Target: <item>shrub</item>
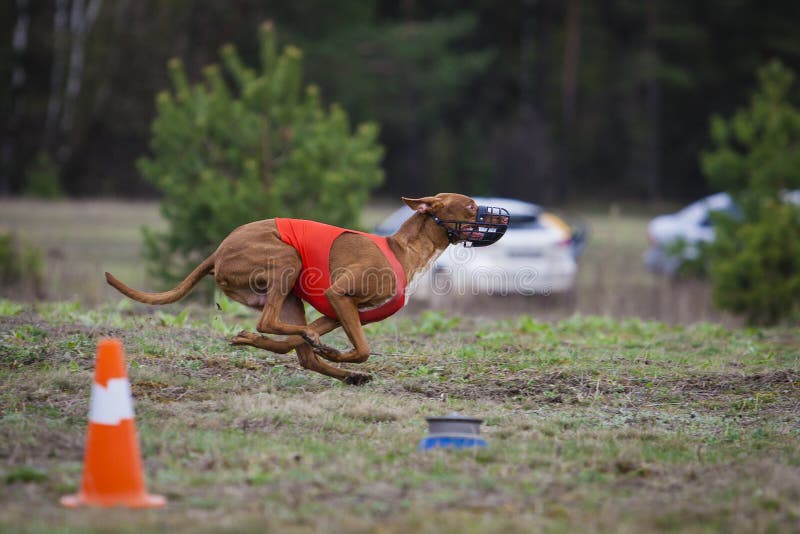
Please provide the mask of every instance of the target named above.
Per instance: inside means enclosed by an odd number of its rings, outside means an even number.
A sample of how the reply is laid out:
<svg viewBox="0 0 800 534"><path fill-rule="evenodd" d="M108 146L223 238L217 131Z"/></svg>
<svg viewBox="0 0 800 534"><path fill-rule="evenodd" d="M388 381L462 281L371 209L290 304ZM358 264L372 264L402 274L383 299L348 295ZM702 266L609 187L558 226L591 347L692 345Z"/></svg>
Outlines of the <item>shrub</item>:
<svg viewBox="0 0 800 534"><path fill-rule="evenodd" d="M165 232L145 231L145 255L150 264L150 273L170 283L180 279L206 257L233 228L248 222L277 216L311 218L342 226L357 226L360 211L371 189L382 183L383 173L379 166L383 151L377 141L378 130L376 124L360 124L353 133L346 112L335 104L324 110L317 87L302 88L302 51L290 45L278 56L273 27L269 22L260 28L260 71L246 67L231 44L221 49L223 68L215 64L204 69L205 82L190 86L180 61L172 60L169 65L174 93L164 92L157 96L157 116L152 126L151 157L139 160L140 172L164 193L161 210L169 226Z"/></svg>
<svg viewBox="0 0 800 534"><path fill-rule="evenodd" d="M708 249L711 279L714 285L714 300L721 308L745 314L751 323L769 324L792 318L800 312L800 207L788 201L788 192L800 188L800 110L789 98L795 75L778 62L774 61L759 71L759 89L752 98L749 107L740 110L729 120L713 116L711 123L711 135L716 150L702 155L702 167L711 184L730 193L741 208L741 215L735 218L715 213L716 240Z"/></svg>
<svg viewBox="0 0 800 534"><path fill-rule="evenodd" d="M28 246L21 245L11 232L0 230L0 285L5 296L24 296L32 294L38 298L43 298L44 294L43 285L43 263L42 256L39 250Z"/></svg>
<svg viewBox="0 0 800 534"><path fill-rule="evenodd" d="M24 196L48 199L55 199L64 197L64 192L60 182L59 169L56 164L46 152L42 151L38 153L34 162L28 169L26 173L23 191Z"/></svg>

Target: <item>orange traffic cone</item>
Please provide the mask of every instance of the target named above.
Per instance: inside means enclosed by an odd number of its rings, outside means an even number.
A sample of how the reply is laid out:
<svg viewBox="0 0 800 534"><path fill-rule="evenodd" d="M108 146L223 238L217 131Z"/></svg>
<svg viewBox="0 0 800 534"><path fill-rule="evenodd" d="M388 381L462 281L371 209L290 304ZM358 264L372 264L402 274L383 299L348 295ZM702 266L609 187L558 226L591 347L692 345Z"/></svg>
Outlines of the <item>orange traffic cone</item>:
<svg viewBox="0 0 800 534"><path fill-rule="evenodd" d="M124 360L122 342L117 339L107 339L99 341L96 361L94 382L92 388L82 484L79 493L62 497L60 503L70 508L85 505L106 507L111 506L124 506L133 508L156 507L164 506L166 501L163 496L147 494L144 484L140 451L135 426L132 400Z"/></svg>

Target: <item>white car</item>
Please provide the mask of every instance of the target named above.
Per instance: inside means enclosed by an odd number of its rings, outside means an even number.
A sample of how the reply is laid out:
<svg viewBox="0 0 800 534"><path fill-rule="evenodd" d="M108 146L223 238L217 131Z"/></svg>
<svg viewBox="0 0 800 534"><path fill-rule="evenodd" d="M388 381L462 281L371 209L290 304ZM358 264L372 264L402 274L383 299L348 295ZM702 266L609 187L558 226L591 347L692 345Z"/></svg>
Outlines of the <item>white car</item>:
<svg viewBox="0 0 800 534"><path fill-rule="evenodd" d="M685 263L698 259L702 245L711 242L715 239L712 212L722 212L734 217L741 217L741 210L728 193L721 192L701 199L675 213L656 217L648 224L648 238L650 245L644 256L644 264L656 273L675 276ZM792 190L781 193L782 201L800 206L800 190Z"/></svg>
<svg viewBox="0 0 800 534"><path fill-rule="evenodd" d="M656 217L648 224L648 237L650 245L644 256L644 264L656 273L672 276L676 275L683 264L698 258L702 244L713 242L715 236L711 212L725 212L735 216L739 209L727 193L718 193L697 201L675 213Z"/></svg>
<svg viewBox="0 0 800 534"><path fill-rule="evenodd" d="M545 211L538 205L513 199L499 198L473 197L477 204L495 206L507 209L510 214L510 224L504 237L490 246L477 248L456 245L448 247L427 273L414 280L409 289L412 298L429 298L434 295L446 295L454 292L459 295L500 294L545 295L572 290L577 270L577 261L583 249L586 231L581 224L573 228L557 215ZM392 235L413 212L404 205L377 226L375 232L380 235Z"/></svg>

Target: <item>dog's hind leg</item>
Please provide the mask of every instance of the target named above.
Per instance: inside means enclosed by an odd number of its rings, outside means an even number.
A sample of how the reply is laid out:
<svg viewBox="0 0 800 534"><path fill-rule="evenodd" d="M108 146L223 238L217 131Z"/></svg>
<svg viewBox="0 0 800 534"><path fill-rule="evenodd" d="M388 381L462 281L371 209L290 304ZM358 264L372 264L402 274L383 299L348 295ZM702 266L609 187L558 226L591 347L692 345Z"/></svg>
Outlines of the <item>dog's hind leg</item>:
<svg viewBox="0 0 800 534"><path fill-rule="evenodd" d="M252 346L280 354L285 354L306 343L303 337L296 335L287 336L283 339L276 339L266 336L246 331L241 331L230 341L234 345L247 345ZM323 316L312 322L308 327L312 329L320 336L324 335L339 327L340 323L336 320ZM281 315L281 320L288 321L286 314L287 307L291 307L295 305L290 297L284 304Z"/></svg>
<svg viewBox="0 0 800 534"><path fill-rule="evenodd" d="M300 365L305 368L340 380L346 383L356 385L365 383L372 379L370 375L346 370L330 365L319 359L310 346L298 336L291 336L285 340L276 340L263 336L242 331L234 340L235 344L248 345L280 353L285 353L292 349L284 350L291 346L296 350ZM281 318L288 323L298 325L306 325L305 312L301 301L295 295L290 295L286 300L281 311ZM314 322L310 327L316 326L321 335L339 326L338 321L323 317Z"/></svg>
<svg viewBox="0 0 800 534"><path fill-rule="evenodd" d="M301 336L307 342L318 345L320 334L306 323L302 304L298 304L300 312L303 317L302 323L296 321L287 323L284 316L287 309L291 315L296 313L297 306L290 306L284 309L285 305L290 301L299 300L296 296L290 293L296 279L300 272L299 259L296 272L289 266L285 271L289 277L277 284L269 286L265 295L263 310L256 329L262 333L292 336L293 335Z"/></svg>
<svg viewBox="0 0 800 534"><path fill-rule="evenodd" d="M285 354L296 348L299 344L306 343L301 336L290 336L291 340L288 338L284 340L278 340L265 336L243 330L231 339L231 344L235 346L240 346L244 345L251 346L279 354ZM298 339L299 343L295 344Z"/></svg>

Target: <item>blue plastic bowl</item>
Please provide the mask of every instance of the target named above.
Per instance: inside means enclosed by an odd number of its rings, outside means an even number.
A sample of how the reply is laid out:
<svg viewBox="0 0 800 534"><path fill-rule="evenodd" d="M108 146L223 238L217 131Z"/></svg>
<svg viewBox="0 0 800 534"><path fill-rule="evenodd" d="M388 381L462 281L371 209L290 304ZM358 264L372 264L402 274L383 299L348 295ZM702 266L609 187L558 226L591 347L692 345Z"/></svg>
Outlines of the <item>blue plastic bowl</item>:
<svg viewBox="0 0 800 534"><path fill-rule="evenodd" d="M482 438L478 436L474 437L437 435L439 436L427 436L420 441L418 448L421 451L426 451L437 448L464 449L479 447L487 447L487 442Z"/></svg>

